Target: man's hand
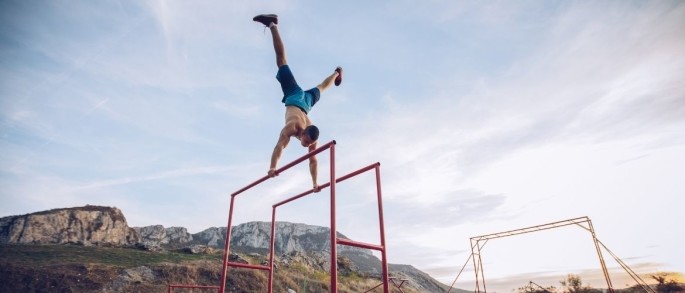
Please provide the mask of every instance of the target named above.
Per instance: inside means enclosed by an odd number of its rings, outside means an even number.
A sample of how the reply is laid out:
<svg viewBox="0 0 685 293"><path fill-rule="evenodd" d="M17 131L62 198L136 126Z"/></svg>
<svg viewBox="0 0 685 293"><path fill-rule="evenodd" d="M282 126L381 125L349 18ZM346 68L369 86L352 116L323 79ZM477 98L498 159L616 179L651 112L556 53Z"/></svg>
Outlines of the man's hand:
<svg viewBox="0 0 685 293"><path fill-rule="evenodd" d="M313 192L315 193L319 193L317 192L321 191L321 187L318 185L314 185L313 188Z"/></svg>
<svg viewBox="0 0 685 293"><path fill-rule="evenodd" d="M278 175L278 173L277 173L275 168L270 168L268 172L268 176L273 178L274 177Z"/></svg>

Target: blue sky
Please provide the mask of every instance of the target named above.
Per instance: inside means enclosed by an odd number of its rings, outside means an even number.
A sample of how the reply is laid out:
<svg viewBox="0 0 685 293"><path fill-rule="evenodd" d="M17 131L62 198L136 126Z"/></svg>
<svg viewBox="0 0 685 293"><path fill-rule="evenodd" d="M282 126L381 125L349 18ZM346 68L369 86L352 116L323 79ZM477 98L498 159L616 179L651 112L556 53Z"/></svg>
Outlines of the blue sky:
<svg viewBox="0 0 685 293"><path fill-rule="evenodd" d="M685 7L681 1L350 1L336 3L308 1L1 1L0 10L0 217L88 204L122 208L131 226L183 226L195 233L212 226L225 226L230 193L265 175L284 115L270 34L250 18L259 13L277 13L291 68L303 89L313 87L338 66L345 67L344 83L325 92L309 116L322 130L321 143L336 139L337 173L344 174L375 162L381 162L389 262L411 264L449 284L469 255L469 237L589 215L601 241L638 272L685 271L682 228L685 163ZM532 278L549 278L552 285L568 272L585 273L596 287L604 284L591 278L600 268L588 234L580 229L567 228L489 243L484 256L486 274L501 292L524 285ZM338 186L338 230L355 240L378 243L373 177L361 176ZM310 187L305 164L238 197L235 222L270 220L271 205ZM328 226L326 192L279 208L278 220ZM291 143L280 163L286 163L304 154L305 149ZM329 157L320 155L321 183L328 175ZM457 285L472 289L470 272Z"/></svg>

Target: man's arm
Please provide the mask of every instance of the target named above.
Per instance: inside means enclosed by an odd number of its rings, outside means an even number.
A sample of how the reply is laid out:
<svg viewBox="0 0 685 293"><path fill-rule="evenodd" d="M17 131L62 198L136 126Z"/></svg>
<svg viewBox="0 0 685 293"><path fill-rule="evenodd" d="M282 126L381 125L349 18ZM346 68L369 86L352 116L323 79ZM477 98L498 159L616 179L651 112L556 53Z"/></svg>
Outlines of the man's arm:
<svg viewBox="0 0 685 293"><path fill-rule="evenodd" d="M271 158L270 168L268 174L271 178L277 175L275 171L283 150L288 144L290 140L290 126L286 125L282 130L279 136L278 142L274 148Z"/></svg>
<svg viewBox="0 0 685 293"><path fill-rule="evenodd" d="M316 192L320 191L320 189L317 183L318 165L317 159L316 156L311 156L309 159L309 164L310 172L312 179L313 186L314 192ZM315 142L308 147L308 151L311 152L317 149L317 143Z"/></svg>

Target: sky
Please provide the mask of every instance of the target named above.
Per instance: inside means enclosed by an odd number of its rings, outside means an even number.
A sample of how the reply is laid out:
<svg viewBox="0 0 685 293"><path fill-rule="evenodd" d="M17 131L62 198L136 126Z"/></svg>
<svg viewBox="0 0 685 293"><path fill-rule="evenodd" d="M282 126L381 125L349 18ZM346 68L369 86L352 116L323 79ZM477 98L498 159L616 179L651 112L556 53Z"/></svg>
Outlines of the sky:
<svg viewBox="0 0 685 293"><path fill-rule="evenodd" d="M299 84L306 89L316 86L338 66L345 68L342 85L326 90L308 116L321 130L320 144L336 140L336 173L342 175L380 161L388 262L414 265L449 286L470 255L470 237L586 216L590 218L599 240L638 273L685 271L683 223L685 154L685 5L683 1L63 1L0 1L0 217L30 213L49 209L90 205L114 206L122 210L130 226L183 226L193 234L210 227L226 227L230 194L267 174L270 156L285 119L270 32L251 18L262 13L277 13L289 64ZM530 280L554 286L568 273L581 274L591 286L604 287L591 234L577 226L567 227L490 241L481 253L489 290L505 292L528 284ZM337 185L337 230L356 241L380 243L374 177L368 172ZM272 204L312 188L306 163L302 164L238 196L234 224L252 221L270 221ZM277 220L329 226L328 189L278 208ZM305 154L307 150L292 142L281 158L280 166ZM319 157L319 183L328 182L330 157L324 152ZM474 289L472 262L456 283L459 288ZM621 269L608 252L602 254L618 281ZM621 280L613 283L618 287L634 283Z"/></svg>

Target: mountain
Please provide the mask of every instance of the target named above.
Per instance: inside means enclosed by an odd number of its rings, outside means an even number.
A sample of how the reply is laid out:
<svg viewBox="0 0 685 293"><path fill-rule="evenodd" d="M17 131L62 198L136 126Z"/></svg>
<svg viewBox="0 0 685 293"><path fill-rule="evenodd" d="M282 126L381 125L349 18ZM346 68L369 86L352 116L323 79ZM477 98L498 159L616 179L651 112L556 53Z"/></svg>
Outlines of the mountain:
<svg viewBox="0 0 685 293"><path fill-rule="evenodd" d="M158 225L143 227L129 227L123 214L119 209L111 207L86 206L84 207L57 209L25 215L0 218L0 244L74 244L90 247L135 247L158 253L171 253L178 251L193 253L220 255L225 243L226 228L213 227L191 235L184 227L165 227ZM296 268L304 267L327 274L330 269L330 228L286 222L277 222L275 232L276 265L288 267L295 264ZM271 222L248 222L232 228L231 248L232 258L245 262L249 259L265 261L268 257ZM370 250L346 246L338 246L338 274L353 274L366 278L379 279L381 274L381 262ZM418 292L445 292L447 287L413 266L389 264L390 276L409 280L402 288L412 288ZM347 238L344 234L338 233L338 237Z"/></svg>

